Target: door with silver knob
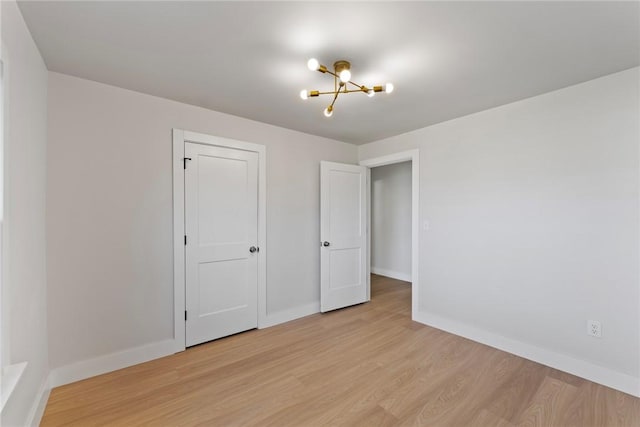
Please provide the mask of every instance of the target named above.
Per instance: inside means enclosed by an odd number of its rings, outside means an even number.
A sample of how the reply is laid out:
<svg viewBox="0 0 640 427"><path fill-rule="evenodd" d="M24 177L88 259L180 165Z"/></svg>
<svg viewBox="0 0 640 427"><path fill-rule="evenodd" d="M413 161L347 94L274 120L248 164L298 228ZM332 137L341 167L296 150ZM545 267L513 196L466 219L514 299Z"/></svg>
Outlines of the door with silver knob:
<svg viewBox="0 0 640 427"><path fill-rule="evenodd" d="M258 207L258 153L200 144L185 143L185 154L191 161L186 162L185 177L185 222L187 234L186 257L186 345L190 346L257 327L258 259L258 247L253 246L257 241Z"/></svg>
<svg viewBox="0 0 640 427"><path fill-rule="evenodd" d="M321 302L321 311L324 312L368 301L368 281L366 275L366 256L367 252L366 237L367 223L366 192L369 169L359 166L328 162L321 162Z"/></svg>

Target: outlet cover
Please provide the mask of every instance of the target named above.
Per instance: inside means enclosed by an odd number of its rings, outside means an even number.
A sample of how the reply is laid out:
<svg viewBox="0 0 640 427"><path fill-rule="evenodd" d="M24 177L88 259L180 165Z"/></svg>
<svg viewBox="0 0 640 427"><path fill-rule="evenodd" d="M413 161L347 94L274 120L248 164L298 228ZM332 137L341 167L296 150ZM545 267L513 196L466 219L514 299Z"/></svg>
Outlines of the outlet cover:
<svg viewBox="0 0 640 427"><path fill-rule="evenodd" d="M602 336L602 332L601 323L598 321L592 320L588 320L587 323L587 334L594 337L601 338Z"/></svg>

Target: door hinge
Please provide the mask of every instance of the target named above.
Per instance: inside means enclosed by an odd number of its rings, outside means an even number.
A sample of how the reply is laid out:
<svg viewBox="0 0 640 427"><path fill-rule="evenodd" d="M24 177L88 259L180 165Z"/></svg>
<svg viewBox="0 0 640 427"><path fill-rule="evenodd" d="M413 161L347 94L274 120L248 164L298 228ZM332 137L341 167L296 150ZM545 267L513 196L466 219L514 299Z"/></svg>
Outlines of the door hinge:
<svg viewBox="0 0 640 427"><path fill-rule="evenodd" d="M187 313L186 309L184 313L185 317L185 321L187 321Z"/></svg>
<svg viewBox="0 0 640 427"><path fill-rule="evenodd" d="M191 161L192 159L193 158L184 157L183 160L183 166L185 170L186 168L187 160Z"/></svg>
<svg viewBox="0 0 640 427"><path fill-rule="evenodd" d="M185 234L184 239L184 244L187 245L187 237Z"/></svg>

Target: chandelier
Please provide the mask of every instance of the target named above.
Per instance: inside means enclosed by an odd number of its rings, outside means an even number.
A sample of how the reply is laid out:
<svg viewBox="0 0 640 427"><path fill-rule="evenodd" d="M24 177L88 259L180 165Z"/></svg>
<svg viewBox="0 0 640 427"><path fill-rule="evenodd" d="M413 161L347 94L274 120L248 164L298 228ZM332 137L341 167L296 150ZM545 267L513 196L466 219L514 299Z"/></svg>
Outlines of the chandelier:
<svg viewBox="0 0 640 427"><path fill-rule="evenodd" d="M345 60L339 60L334 63L334 72L330 71L326 66L320 64L317 59L313 58L306 64L311 71L317 71L330 74L334 77L334 91L323 91L314 90L310 91L304 90L300 91L300 96L304 101L310 97L317 97L321 95L333 95L333 99L330 105L324 110L324 114L327 118L332 116L335 102L340 94L345 94L359 92L367 94L369 97L373 97L377 92L382 92L391 93L394 88L393 84L387 83L383 86L376 86L368 87L364 85L360 85L351 81L351 63Z"/></svg>

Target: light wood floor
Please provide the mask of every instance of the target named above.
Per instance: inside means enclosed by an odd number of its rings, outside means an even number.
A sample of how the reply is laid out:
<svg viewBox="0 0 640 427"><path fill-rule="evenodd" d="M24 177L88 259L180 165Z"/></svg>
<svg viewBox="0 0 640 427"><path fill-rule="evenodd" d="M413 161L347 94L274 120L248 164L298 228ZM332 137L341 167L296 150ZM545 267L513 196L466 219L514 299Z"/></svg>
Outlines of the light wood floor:
<svg viewBox="0 0 640 427"><path fill-rule="evenodd" d="M229 426L233 425L292 426L342 425L347 426L410 425L439 426L640 426L640 399L450 334L410 321L410 284L372 275L372 302L322 315L318 314L264 330L255 330L192 348L182 353L54 389L47 406L42 425L96 425Z"/></svg>

